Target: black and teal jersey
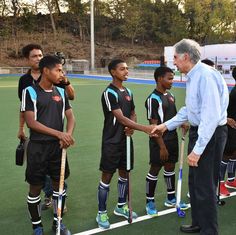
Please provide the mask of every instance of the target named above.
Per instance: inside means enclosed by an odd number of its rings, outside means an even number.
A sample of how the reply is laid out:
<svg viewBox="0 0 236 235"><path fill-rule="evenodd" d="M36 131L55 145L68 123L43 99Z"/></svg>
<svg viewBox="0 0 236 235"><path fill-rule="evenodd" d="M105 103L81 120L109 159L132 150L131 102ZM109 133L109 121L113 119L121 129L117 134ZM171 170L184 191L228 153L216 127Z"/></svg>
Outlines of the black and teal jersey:
<svg viewBox="0 0 236 235"><path fill-rule="evenodd" d="M229 97L229 102L227 110L227 117L236 120L236 86L234 86L234 87L231 91ZM234 138L235 140L236 136L236 130L228 125L228 138Z"/></svg>
<svg viewBox="0 0 236 235"><path fill-rule="evenodd" d="M145 105L147 113L147 118L150 122L151 119L157 120L158 125L159 124L163 123L168 120L175 116L177 112L175 103L175 99L173 95L169 92L164 93L164 94L160 92L155 89L148 97L145 102ZM169 140L177 137L176 129L172 131L166 131L163 135L163 139L165 140Z"/></svg>
<svg viewBox="0 0 236 235"><path fill-rule="evenodd" d="M22 94L23 90L29 86L30 86L34 85L40 81L41 77L41 76L36 80L35 81L31 74L31 70L29 69L27 73L21 76L18 83L18 97L21 102L22 98Z"/></svg>
<svg viewBox="0 0 236 235"><path fill-rule="evenodd" d="M64 89L54 86L52 90L47 91L41 88L39 84L34 85L36 86L30 86L23 90L22 100L21 105L21 112L28 111L34 111L35 120L50 128L60 131L63 131L63 127L64 121L65 111L71 108L66 94ZM45 134L39 133L33 130L30 130L30 139L34 141L46 141L57 140L57 138Z"/></svg>
<svg viewBox="0 0 236 235"><path fill-rule="evenodd" d="M236 105L235 107L236 101L236 86L234 86L230 93L229 98L229 104L227 110L227 115L228 113L227 117L230 118L234 118L232 119L236 120Z"/></svg>
<svg viewBox="0 0 236 235"><path fill-rule="evenodd" d="M40 82L41 78L41 74L37 80L34 80L34 79L31 74L31 70L29 69L25 74L20 77L18 84L18 97L21 102L22 98L22 94L23 90L29 86L33 86ZM65 89L65 85L61 83L57 84L55 84L55 86L60 87L64 89Z"/></svg>
<svg viewBox="0 0 236 235"><path fill-rule="evenodd" d="M124 88L123 90L118 89L118 88L111 84L104 90L101 100L102 104L104 116L104 120L103 133L102 139L103 143L116 144L120 143L125 139L124 126L118 122L112 112L113 110L120 109L125 117L130 118L132 112L135 108L134 102L133 100L133 96L131 92L128 88Z"/></svg>

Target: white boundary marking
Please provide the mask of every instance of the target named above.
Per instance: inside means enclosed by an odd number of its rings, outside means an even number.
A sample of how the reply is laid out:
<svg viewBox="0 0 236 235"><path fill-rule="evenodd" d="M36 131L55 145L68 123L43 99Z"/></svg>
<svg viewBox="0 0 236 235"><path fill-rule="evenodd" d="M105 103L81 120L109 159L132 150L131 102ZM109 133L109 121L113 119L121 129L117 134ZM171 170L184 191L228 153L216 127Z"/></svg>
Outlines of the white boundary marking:
<svg viewBox="0 0 236 235"><path fill-rule="evenodd" d="M73 235L87 235L94 234L110 230L120 227L124 226L129 225L128 221L126 220L124 221L119 222L112 224L111 225L109 229L107 229L97 228L82 232ZM132 222L132 224L135 223L150 219L165 215L171 213L176 212L176 208L170 208L172 209L168 209L158 212L158 214L157 216L153 216L147 215L141 216L136 219L135 218Z"/></svg>
<svg viewBox="0 0 236 235"><path fill-rule="evenodd" d="M99 233L111 230L117 228L125 226L129 224L127 220L119 222L112 224L111 225L109 229L107 229L97 228L74 234L72 235L87 235ZM131 222L134 223L135 223L143 221L150 219L151 219L168 214L176 212L176 208L170 208L172 209L168 209L160 211L159 211L157 216L144 215L144 216L139 217ZM236 191L230 193L230 196L220 196L220 199L223 199L231 197L236 196ZM186 204L190 207L192 206L190 204Z"/></svg>

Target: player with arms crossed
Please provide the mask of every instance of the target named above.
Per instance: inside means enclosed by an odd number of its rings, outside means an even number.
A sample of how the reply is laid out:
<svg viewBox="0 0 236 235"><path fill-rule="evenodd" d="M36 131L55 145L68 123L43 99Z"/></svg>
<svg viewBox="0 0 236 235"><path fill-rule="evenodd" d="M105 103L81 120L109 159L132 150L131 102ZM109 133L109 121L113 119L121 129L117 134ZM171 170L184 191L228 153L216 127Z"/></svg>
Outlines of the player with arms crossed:
<svg viewBox="0 0 236 235"><path fill-rule="evenodd" d="M56 232L57 218L57 205L61 162L62 148L69 148L74 142L72 135L75 124L74 116L66 94L65 93L64 89L52 85L59 83L63 72L61 61L57 57L51 56L45 56L39 63L40 71L42 75L40 82L33 86L28 87L23 91L22 98L21 111L24 112L24 117L28 127L30 128L30 139L27 151L27 157L26 180L29 184L29 193L27 198L29 214L30 214L33 228L35 235L43 235L43 226L41 221L40 202L40 193L45 181L45 176L48 175L52 178L53 192L53 199L55 203L54 208L54 219L52 227L53 231ZM66 235L71 234L69 230L61 223L61 234ZM67 121L66 132L63 132L64 116L66 116ZM66 179L69 175L69 168L68 163L66 163L65 174ZM62 209L65 202L66 193L64 191L63 198Z"/></svg>
<svg viewBox="0 0 236 235"><path fill-rule="evenodd" d="M102 102L104 117L104 123L102 139L102 149L100 165L100 169L102 172L102 176L98 188L98 213L96 219L99 227L106 229L110 227L110 225L107 214L106 205L110 184L112 178L117 168L119 173L118 184L118 202L116 208L115 206L114 214L128 218L129 214L129 210L126 201L128 190L126 164L126 135L133 135L133 129L139 130L150 134L154 126L146 126L136 123L136 118L135 109L132 92L123 86L123 82L127 80L128 72L127 64L123 60L117 59L110 62L108 66L108 69L112 77L112 83L104 90L102 97ZM131 164L133 167L133 144L131 138ZM137 218L137 214L133 211L131 215L133 219Z"/></svg>
<svg viewBox="0 0 236 235"><path fill-rule="evenodd" d="M149 172L146 177L146 210L147 214L152 215L157 215L157 211L155 203L154 196L158 178L159 172L164 165L164 176L167 188L167 199L164 204L165 206L169 207L173 207L176 205L175 188L175 165L178 160L178 136L175 128L174 130L170 131L166 131L163 136L155 137L150 137L149 143L150 153L150 168ZM175 104L175 99L173 95L169 92L167 90L171 89L173 81L174 76L174 72L170 68L166 67L158 67L154 73L154 77L157 85L153 92L149 95L145 103L146 111L147 109L147 118L151 124L160 124L170 119L175 116L177 112ZM181 203L180 206L181 209L187 209L188 207L185 203Z"/></svg>

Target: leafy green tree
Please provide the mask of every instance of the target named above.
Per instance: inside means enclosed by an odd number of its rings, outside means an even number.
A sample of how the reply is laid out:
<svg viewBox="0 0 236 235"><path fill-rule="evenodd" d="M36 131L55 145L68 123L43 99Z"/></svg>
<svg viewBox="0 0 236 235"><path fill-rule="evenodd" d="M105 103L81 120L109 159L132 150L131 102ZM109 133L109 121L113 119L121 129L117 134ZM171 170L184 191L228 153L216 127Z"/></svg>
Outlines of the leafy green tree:
<svg viewBox="0 0 236 235"><path fill-rule="evenodd" d="M229 37L229 33L232 28L232 24L234 21L235 16L234 13L234 9L232 6L232 1L226 0L206 0L202 1L188 0L184 0L184 14L187 21L187 30L189 34L189 37L194 38L200 42L205 43L209 43L214 42L217 37L217 41L224 41Z"/></svg>
<svg viewBox="0 0 236 235"><path fill-rule="evenodd" d="M124 36L130 39L131 39L131 43L133 46L135 38L139 37L143 33L145 29L144 26L144 22L142 18L142 14L143 10L141 1L138 2L130 1L127 5L125 9L124 16L124 23L121 28Z"/></svg>

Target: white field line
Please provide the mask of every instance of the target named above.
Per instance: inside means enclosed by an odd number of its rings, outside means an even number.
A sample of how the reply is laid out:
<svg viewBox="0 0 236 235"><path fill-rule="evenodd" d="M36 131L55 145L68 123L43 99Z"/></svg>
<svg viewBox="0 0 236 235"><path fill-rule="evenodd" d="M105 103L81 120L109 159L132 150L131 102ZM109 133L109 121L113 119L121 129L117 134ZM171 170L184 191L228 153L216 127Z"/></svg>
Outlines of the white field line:
<svg viewBox="0 0 236 235"><path fill-rule="evenodd" d="M123 221L112 224L111 225L109 229L105 229L97 228L82 232L73 235L87 235L94 234L110 230L120 227L124 226L129 225L128 221L126 220L124 221ZM158 214L157 216L153 216L147 215L141 216L136 219L133 220L132 223L135 223L150 219L160 216L162 216L171 213L176 212L176 208L170 208L172 209L168 209L158 212Z"/></svg>
<svg viewBox="0 0 236 235"><path fill-rule="evenodd" d="M112 224L111 225L109 229L105 229L97 228L93 229L78 233L72 235L87 235L99 233L103 232L117 228L124 226L129 225L128 221L126 220L124 221L123 221ZM144 215L144 216L139 217L131 222L134 223L135 223L143 221L150 219L151 219L168 214L176 212L176 208L170 208L172 209L168 209L161 211L159 211L157 216ZM230 196L221 196L220 199L223 199L231 197L236 196L236 191L230 193ZM191 206L189 203L188 205L191 207Z"/></svg>

